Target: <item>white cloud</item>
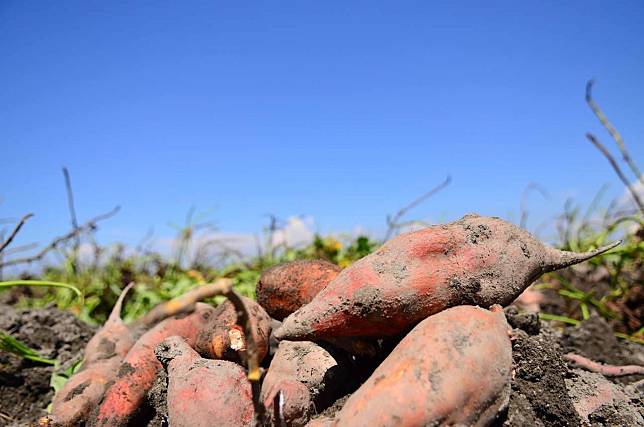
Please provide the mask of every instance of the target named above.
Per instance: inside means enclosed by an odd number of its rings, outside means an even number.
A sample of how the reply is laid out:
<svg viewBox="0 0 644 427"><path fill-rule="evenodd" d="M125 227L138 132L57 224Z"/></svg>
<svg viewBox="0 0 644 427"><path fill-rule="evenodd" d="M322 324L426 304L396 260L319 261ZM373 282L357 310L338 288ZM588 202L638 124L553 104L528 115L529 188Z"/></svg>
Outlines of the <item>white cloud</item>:
<svg viewBox="0 0 644 427"><path fill-rule="evenodd" d="M305 246L313 241L314 237L314 232L315 222L313 218L309 216L305 217L289 217L284 227L275 232L272 237L272 242L273 246L285 245L289 247Z"/></svg>

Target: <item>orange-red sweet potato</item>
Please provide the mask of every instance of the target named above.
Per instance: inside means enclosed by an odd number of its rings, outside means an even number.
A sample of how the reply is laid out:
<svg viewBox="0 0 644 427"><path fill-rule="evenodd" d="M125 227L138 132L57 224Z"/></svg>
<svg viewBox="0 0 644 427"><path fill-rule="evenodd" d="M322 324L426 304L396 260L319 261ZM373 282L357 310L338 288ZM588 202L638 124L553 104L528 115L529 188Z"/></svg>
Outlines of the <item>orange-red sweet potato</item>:
<svg viewBox="0 0 644 427"><path fill-rule="evenodd" d="M267 312L273 318L281 320L309 302L338 275L341 270L339 266L324 260L299 260L281 264L264 271L261 275L256 288L257 301Z"/></svg>
<svg viewBox="0 0 644 427"><path fill-rule="evenodd" d="M154 353L154 348L167 337L175 335L180 336L190 344L194 344L198 334L202 331L205 326L209 325L215 309L209 305L198 303L194 312L184 317L166 319L144 334L130 350L120 366L114 382L107 390L94 418L90 420L90 425L103 426L122 426L127 425L139 407L153 383L158 369L163 368Z"/></svg>
<svg viewBox="0 0 644 427"><path fill-rule="evenodd" d="M254 414L251 386L242 367L233 362L201 358L182 338L174 336L166 339L155 350L157 357L167 367L168 377L167 403L169 425L173 427L208 427L212 426L231 427L253 426Z"/></svg>
<svg viewBox="0 0 644 427"><path fill-rule="evenodd" d="M247 339L244 325L240 325L240 320L234 305L227 299L217 307L211 321L211 326L203 329L197 336L194 347L197 352L206 358L223 359L234 361L240 361L247 349ZM248 298L240 297L248 314L250 326L257 348L256 348L259 364L269 351L269 338L271 331L272 320L260 305Z"/></svg>
<svg viewBox="0 0 644 427"><path fill-rule="evenodd" d="M114 376L123 359L134 343L135 339L133 334L121 320L120 314L124 298L132 287L134 283L130 283L121 293L108 319L104 325L89 341L84 351L83 363L80 371L70 378L65 385L55 396L52 405L52 411L46 423L53 426L74 426L84 421L94 406L101 400L107 384Z"/></svg>
<svg viewBox="0 0 644 427"><path fill-rule="evenodd" d="M543 273L578 263L612 248L615 244L582 254L560 251L545 245L523 230L498 218L468 215L457 221L446 225L430 227L398 236L373 253L345 269L309 303L287 317L275 334L277 339L300 340L347 336L386 337L405 331L423 319L446 308L462 304L474 304L486 307L496 304L508 305L531 283Z"/></svg>
<svg viewBox="0 0 644 427"><path fill-rule="evenodd" d="M378 426L477 425L488 425L508 402L509 398L512 363L512 352L509 334L510 329L500 306L494 306L493 311L471 306L461 306L448 309L422 321L408 334L362 386L350 397L333 422L333 426Z"/></svg>
<svg viewBox="0 0 644 427"><path fill-rule="evenodd" d="M337 393L341 390L347 381L350 367L348 361L338 354L333 354L328 350L312 342L306 341L298 342L282 341L271 362L270 366L262 384L261 397L274 425L279 425L279 416L288 426L299 427L305 425L311 415L321 411L338 397ZM278 411L281 415L277 416Z"/></svg>

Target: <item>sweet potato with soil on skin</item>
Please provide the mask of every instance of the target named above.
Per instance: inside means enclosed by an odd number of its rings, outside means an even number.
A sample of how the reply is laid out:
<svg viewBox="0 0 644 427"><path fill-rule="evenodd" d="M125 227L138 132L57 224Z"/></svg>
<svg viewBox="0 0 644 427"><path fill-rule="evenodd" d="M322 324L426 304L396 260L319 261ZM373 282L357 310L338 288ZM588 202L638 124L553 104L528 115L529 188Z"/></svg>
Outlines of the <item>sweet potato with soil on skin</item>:
<svg viewBox="0 0 644 427"><path fill-rule="evenodd" d="M154 347L167 337L174 335L181 336L189 345L194 346L208 357L241 360L240 353L245 355L247 344L247 338L242 327L236 324L239 315L232 303L227 300L215 309L205 304L197 303L195 312L185 317L165 320L142 336L128 354L120 368L117 380L108 390L98 412L94 425L125 425L131 420L153 383L157 371L161 366L154 354ZM258 304L246 297L241 300L249 316L249 321L256 346L256 355L259 363L268 351L268 338L270 334L271 319Z"/></svg>
<svg viewBox="0 0 644 427"><path fill-rule="evenodd" d="M281 320L309 302L337 276L342 269L338 266L324 260L300 260L277 265L263 272L258 282L256 290L257 300L272 318ZM373 357L378 353L377 343L368 340L340 337L326 338L327 342L352 354L357 355Z"/></svg>
<svg viewBox="0 0 644 427"><path fill-rule="evenodd" d="M247 347L247 340L243 326L239 324L238 314L234 306L230 301L226 300L218 306L213 317L212 325L199 332L194 344L195 350L204 357L218 359L224 359L232 361L240 361L245 354ZM257 357L259 363L268 354L272 320L261 306L249 298L240 297L248 314L254 339L257 346Z"/></svg>
<svg viewBox="0 0 644 427"><path fill-rule="evenodd" d="M324 260L299 260L281 264L264 271L261 275L256 288L257 301L267 312L270 316L278 320L282 320L302 306L308 303L340 273L341 267Z"/></svg>
<svg viewBox="0 0 644 427"><path fill-rule="evenodd" d="M500 306L494 306L491 311L471 306L461 306L448 309L422 321L407 335L361 387L349 398L343 407L336 415L332 426L377 426L475 425L480 426L489 425L509 401L512 364L512 351L509 334L510 330Z"/></svg>
<svg viewBox="0 0 644 427"><path fill-rule="evenodd" d="M488 307L494 304L506 305L512 302L522 291L542 274L581 262L613 248L617 243L585 253L564 252L543 244L524 230L498 218L468 215L450 224L430 227L401 235L388 242L379 249L345 269L309 303L287 317L275 334L277 339L296 340L312 340L343 336L384 337L405 331L427 317L449 307L464 304L472 304Z"/></svg>
<svg viewBox="0 0 644 427"><path fill-rule="evenodd" d="M107 390L105 396L97 410L94 418L90 420L90 425L103 426L123 426L128 424L140 406L153 383L158 370L162 368L154 353L154 348L167 337L175 335L181 336L190 344L194 344L198 333L202 331L204 327L210 325L215 309L209 305L199 303L193 313L180 318L171 318L165 320L144 334L130 350L120 366L115 380Z"/></svg>
<svg viewBox="0 0 644 427"><path fill-rule="evenodd" d="M169 425L173 427L207 427L212 426L231 427L252 426L254 421L254 413L251 386L242 367L233 362L201 358L181 337L174 336L166 339L156 348L155 352L158 358L166 368L168 373L168 381L167 400Z"/></svg>
<svg viewBox="0 0 644 427"><path fill-rule="evenodd" d="M261 398L274 425L280 425L275 415L277 411L281 411L282 417L287 425L296 427L303 426L308 420L312 414L320 412L335 400L348 379L350 367L349 361L337 352L332 352L312 342L307 341L299 342L282 341L274 356L263 382L261 392ZM282 395L280 405L278 394L281 390ZM281 408L276 407L276 402Z"/></svg>
<svg viewBox="0 0 644 427"><path fill-rule="evenodd" d="M124 288L117 300L108 319L101 329L90 339L84 351L83 363L80 371L71 377L54 397L51 414L42 423L46 425L57 426L71 426L76 425L84 421L93 407L101 400L107 384L114 376L123 359L133 345L135 340L133 333L122 321L120 314L124 298L134 284L132 283Z"/></svg>

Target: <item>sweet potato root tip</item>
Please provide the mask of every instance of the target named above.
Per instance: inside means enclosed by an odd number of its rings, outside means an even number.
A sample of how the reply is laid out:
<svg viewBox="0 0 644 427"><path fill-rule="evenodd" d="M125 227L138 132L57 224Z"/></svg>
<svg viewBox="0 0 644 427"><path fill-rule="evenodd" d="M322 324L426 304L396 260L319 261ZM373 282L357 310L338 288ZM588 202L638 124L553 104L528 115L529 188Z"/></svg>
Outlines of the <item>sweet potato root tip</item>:
<svg viewBox="0 0 644 427"><path fill-rule="evenodd" d="M257 284L256 293L258 302L267 312L273 318L281 320L305 304L311 301L315 295L332 281L341 271L341 267L324 260L299 260L278 265L263 272Z"/></svg>
<svg viewBox="0 0 644 427"><path fill-rule="evenodd" d="M109 359L116 356L121 357L125 356L134 343L134 336L127 326L122 321L120 315L124 298L135 283L131 283L124 288L117 300L108 319L101 329L90 339L84 351L84 358L83 363L86 367L99 360Z"/></svg>
<svg viewBox="0 0 644 427"><path fill-rule="evenodd" d="M63 427L77 425L85 421L91 410L96 406L103 396L107 383L113 379L115 371L134 343L133 335L127 326L123 324L120 315L124 299L128 292L135 284L131 283L123 289L117 300L108 319L104 325L90 340L85 349L82 370L71 377L54 398L50 418L51 426Z"/></svg>
<svg viewBox="0 0 644 427"><path fill-rule="evenodd" d="M229 426L252 426L254 418L254 411L250 384L243 369L233 362L203 359L182 338L174 336L166 339L154 351L161 362L166 366L168 373L168 390L167 395L169 424L174 427Z"/></svg>
<svg viewBox="0 0 644 427"><path fill-rule="evenodd" d="M376 425L381 426L420 425L488 425L507 403L509 398L512 363L511 345L507 332L509 328L502 313L494 313L477 307L461 306L448 309L421 322L406 336L371 376L349 399L333 421L336 426Z"/></svg>
<svg viewBox="0 0 644 427"><path fill-rule="evenodd" d="M430 227L396 237L371 254L345 269L310 302L287 317L275 335L280 340L316 340L337 337L371 337L382 338L406 331L422 320L449 307L466 304L488 307L494 304L508 305L528 286L543 273L580 262L612 248L614 244L583 254L559 251L543 244L524 230L498 218L468 215L450 224Z"/></svg>
<svg viewBox="0 0 644 427"><path fill-rule="evenodd" d="M563 251L545 245L545 250L549 259L548 263L545 267L543 272L555 271L569 266L577 264L604 253L620 245L623 241L619 240L609 244L588 252L582 253Z"/></svg>

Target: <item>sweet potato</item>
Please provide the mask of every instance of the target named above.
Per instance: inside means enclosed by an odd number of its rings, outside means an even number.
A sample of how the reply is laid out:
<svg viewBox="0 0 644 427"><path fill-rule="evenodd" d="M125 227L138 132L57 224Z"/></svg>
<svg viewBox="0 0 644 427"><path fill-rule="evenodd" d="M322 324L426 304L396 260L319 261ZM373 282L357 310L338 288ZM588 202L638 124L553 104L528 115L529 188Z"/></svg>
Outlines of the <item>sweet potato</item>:
<svg viewBox="0 0 644 427"><path fill-rule="evenodd" d="M405 337L371 376L347 401L333 422L333 426L402 426L451 425L488 425L508 402L509 398L512 363L512 352L509 334L510 330L500 306L494 306L492 311L472 306L461 306L448 309L422 321Z"/></svg>
<svg viewBox="0 0 644 427"><path fill-rule="evenodd" d="M207 358L222 359L233 361L241 361L247 350L247 340L244 325L240 325L239 314L232 303L228 300L218 306L212 318L211 326L202 329L197 336L194 347L199 354ZM249 317L248 322L257 348L255 350L259 364L269 351L269 338L271 331L271 319L261 306L249 298L240 297Z"/></svg>
<svg viewBox="0 0 644 427"><path fill-rule="evenodd" d="M312 300L318 292L328 285L341 271L341 267L324 260L299 260L281 264L264 271L261 275L256 288L257 301L273 319L281 320Z"/></svg>
<svg viewBox="0 0 644 427"><path fill-rule="evenodd" d="M103 426L122 426L127 425L141 404L147 392L152 385L157 373L162 366L155 356L154 349L159 343L169 336L178 335L185 339L188 344L194 344L198 334L209 324L215 309L207 304L198 303L194 312L184 317L166 319L144 334L130 350L120 366L114 382L107 390L94 418L90 420L90 425Z"/></svg>
<svg viewBox="0 0 644 427"><path fill-rule="evenodd" d="M55 396L52 405L52 412L47 421L43 421L46 425L59 426L74 426L85 420L91 410L101 400L107 384L114 376L124 357L133 345L135 340L132 332L122 321L120 315L124 298L132 287L134 283L130 283L122 292L113 308L111 313L105 324L89 341L84 351L83 363L80 371L71 377L60 391Z"/></svg>
<svg viewBox="0 0 644 427"><path fill-rule="evenodd" d="M464 304L472 304L488 307L494 304L506 305L512 302L525 288L542 274L581 262L610 249L618 243L585 253L564 252L545 245L523 230L498 218L468 215L457 221L446 225L430 227L398 236L373 253L345 269L309 303L287 317L275 334L277 339L298 340L312 340L344 336L387 337L405 331L427 317L449 307Z"/></svg>
<svg viewBox="0 0 644 427"><path fill-rule="evenodd" d="M279 425L279 419L276 414L281 413L280 417L287 425L296 427L303 426L312 414L320 412L338 397L337 393L341 390L349 375L349 362L339 354L328 350L312 342L299 342L281 341L262 384L261 397L274 425Z"/></svg>
<svg viewBox="0 0 644 427"><path fill-rule="evenodd" d="M175 336L166 339L156 348L155 352L160 361L167 367L168 377L167 403L169 425L175 427L201 427L212 426L231 427L252 426L254 421L254 413L251 386L242 367L233 362L201 358L181 337Z"/></svg>

